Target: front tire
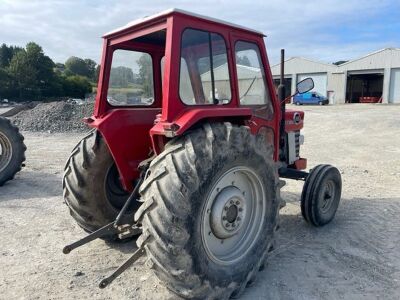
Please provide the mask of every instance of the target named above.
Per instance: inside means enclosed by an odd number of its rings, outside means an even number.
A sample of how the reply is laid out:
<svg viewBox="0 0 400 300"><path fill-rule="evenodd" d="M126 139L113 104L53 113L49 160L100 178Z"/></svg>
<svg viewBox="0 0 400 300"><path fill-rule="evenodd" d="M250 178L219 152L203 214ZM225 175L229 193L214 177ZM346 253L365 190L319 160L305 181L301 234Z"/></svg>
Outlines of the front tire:
<svg viewBox="0 0 400 300"><path fill-rule="evenodd" d="M25 160L25 155L26 147L24 143L24 137L20 134L19 129L15 126L6 118L0 117L0 187L6 182L14 178L15 174L20 171Z"/></svg>
<svg viewBox="0 0 400 300"><path fill-rule="evenodd" d="M115 220L116 217L129 196L122 188L119 181L119 174L109 150L100 133L95 130L91 130L76 146L73 150L65 166L63 180L63 192L65 201L69 208L71 215L75 220L85 231L92 232ZM134 201L128 212L123 218L131 223L135 212L141 203Z"/></svg>
<svg viewBox="0 0 400 300"><path fill-rule="evenodd" d="M268 251L272 249L274 232L277 228L279 203L279 185L272 149L261 136L253 136L247 127L227 124L207 124L168 143L165 149L151 164L148 177L143 184L140 191L144 202L135 215L135 219L142 222L143 233L137 240L138 247L145 247L151 265L158 277L175 293L186 298L197 299L226 299L240 294L249 282L253 281L259 269L265 261Z"/></svg>
<svg viewBox="0 0 400 300"><path fill-rule="evenodd" d="M332 221L335 215L340 202L342 185L341 176L338 169L330 165L319 165L312 169L305 182L301 197L301 209L304 219L309 223L317 227L325 225Z"/></svg>

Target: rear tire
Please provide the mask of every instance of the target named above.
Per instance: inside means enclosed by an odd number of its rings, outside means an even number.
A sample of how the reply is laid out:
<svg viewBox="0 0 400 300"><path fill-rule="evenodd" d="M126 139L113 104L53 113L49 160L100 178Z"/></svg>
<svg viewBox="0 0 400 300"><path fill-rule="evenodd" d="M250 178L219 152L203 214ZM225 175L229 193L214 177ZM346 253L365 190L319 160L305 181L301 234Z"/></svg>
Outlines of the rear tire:
<svg viewBox="0 0 400 300"><path fill-rule="evenodd" d="M197 299L224 299L241 294L247 284L253 282L258 271L264 264L268 251L272 249L274 233L277 228L279 204L279 190L282 185L278 180L272 146L267 146L263 137L252 135L247 127L227 124L207 124L180 137L169 142L162 153L151 162L149 175L142 185L140 191L144 202L135 215L135 219L142 222L143 234L137 239L137 245L146 249L150 264L156 275L175 293L186 298ZM238 226L234 235L230 235L223 222ZM243 226L239 222L238 216L242 216ZM247 186L252 193L245 193ZM258 199L257 204L252 199Z"/></svg>
<svg viewBox="0 0 400 300"><path fill-rule="evenodd" d="M85 231L92 232L115 220L116 217L129 196L129 194L123 190L119 182L119 174L109 150L100 133L95 130L93 130L79 142L73 150L65 166L63 180L63 192L65 201L69 208L71 215L75 220ZM132 223L135 211L141 203L134 201L130 209L123 219Z"/></svg>
<svg viewBox="0 0 400 300"><path fill-rule="evenodd" d="M335 215L340 202L342 185L341 176L338 169L330 165L319 165L312 169L305 182L301 197L301 209L304 219L309 223L317 227L319 227L331 222Z"/></svg>
<svg viewBox="0 0 400 300"><path fill-rule="evenodd" d="M24 137L19 133L19 129L11 123L8 119L0 117L0 187L6 182L14 178L15 174L20 171L25 160L25 155L26 147L24 143Z"/></svg>

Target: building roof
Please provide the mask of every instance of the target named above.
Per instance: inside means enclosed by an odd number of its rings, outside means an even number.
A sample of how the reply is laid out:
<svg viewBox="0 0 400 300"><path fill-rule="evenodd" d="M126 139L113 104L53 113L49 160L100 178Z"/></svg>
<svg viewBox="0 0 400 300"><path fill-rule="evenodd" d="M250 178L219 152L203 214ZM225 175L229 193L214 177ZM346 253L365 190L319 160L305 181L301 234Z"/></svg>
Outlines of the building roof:
<svg viewBox="0 0 400 300"><path fill-rule="evenodd" d="M384 48L373 52L360 57L352 60L350 60L345 63L339 65L340 67L346 65L350 64L363 59L377 54L383 52L390 50L400 51L400 48L390 47L386 48Z"/></svg>
<svg viewBox="0 0 400 300"><path fill-rule="evenodd" d="M146 22L159 18L168 16L174 14L180 14L193 17L204 20L211 21L211 22L223 24L227 26L243 30L255 33L260 35L265 36L262 32L243 26L232 23L222 20L194 13L179 9L175 8L171 8L156 14L149 16L144 17L130 22L124 26L120 27L105 34L104 37L112 35Z"/></svg>
<svg viewBox="0 0 400 300"><path fill-rule="evenodd" d="M389 67L400 67L400 48L384 48L355 59L349 61L345 63L338 65L317 61L302 57L291 57L285 60L285 75L294 73L298 74L307 73L316 73L325 72L340 73L346 70L357 69L363 70L366 69L381 69ZM280 71L280 63L279 63L271 66L271 71L275 77ZM385 52L389 52L390 58L385 57ZM391 52L395 50L395 54Z"/></svg>

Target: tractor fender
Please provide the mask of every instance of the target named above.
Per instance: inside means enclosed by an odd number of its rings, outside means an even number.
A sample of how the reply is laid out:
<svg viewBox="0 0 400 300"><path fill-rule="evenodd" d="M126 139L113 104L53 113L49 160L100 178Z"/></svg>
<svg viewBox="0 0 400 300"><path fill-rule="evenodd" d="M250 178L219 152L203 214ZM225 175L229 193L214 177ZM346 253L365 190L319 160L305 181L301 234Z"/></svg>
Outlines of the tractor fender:
<svg viewBox="0 0 400 300"><path fill-rule="evenodd" d="M210 107L203 108L196 108L185 111L177 118L171 122L160 120L156 121L156 124L151 128L150 133L152 143L154 151L157 154L161 153L165 145L169 139L182 135L194 126L207 120L212 122L217 121L227 121L240 124L245 120L251 119L252 114L252 110L246 107L240 108L216 108L210 109Z"/></svg>

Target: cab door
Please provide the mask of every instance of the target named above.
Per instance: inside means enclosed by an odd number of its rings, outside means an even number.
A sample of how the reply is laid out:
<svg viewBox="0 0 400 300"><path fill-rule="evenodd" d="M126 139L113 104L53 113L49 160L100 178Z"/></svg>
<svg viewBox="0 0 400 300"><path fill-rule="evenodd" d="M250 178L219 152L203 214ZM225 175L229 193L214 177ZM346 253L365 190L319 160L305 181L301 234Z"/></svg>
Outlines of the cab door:
<svg viewBox="0 0 400 300"><path fill-rule="evenodd" d="M280 112L277 108L272 79L267 59L265 53L265 49L261 39L256 39L243 36L235 35L232 40L232 48L236 78L235 79L238 103L239 107L248 107L252 109L253 115L247 124L250 127L253 134L263 134L268 142L274 146L274 156L277 160L278 138L278 125Z"/></svg>

